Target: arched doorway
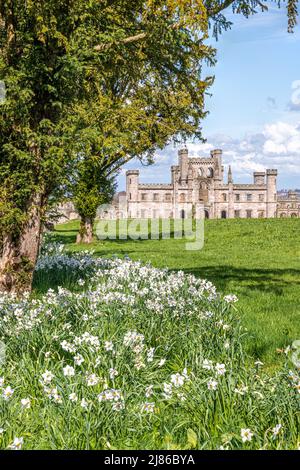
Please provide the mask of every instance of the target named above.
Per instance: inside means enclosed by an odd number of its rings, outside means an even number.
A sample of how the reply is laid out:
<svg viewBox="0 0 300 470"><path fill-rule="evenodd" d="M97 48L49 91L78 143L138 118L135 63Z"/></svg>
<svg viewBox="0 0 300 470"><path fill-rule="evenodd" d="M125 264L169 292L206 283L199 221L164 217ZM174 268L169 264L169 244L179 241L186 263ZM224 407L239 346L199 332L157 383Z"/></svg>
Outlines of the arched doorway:
<svg viewBox="0 0 300 470"><path fill-rule="evenodd" d="M180 212L180 215L181 219L185 219L185 210L182 209Z"/></svg>
<svg viewBox="0 0 300 470"><path fill-rule="evenodd" d="M205 219L209 219L209 211L207 210L204 211L205 217Z"/></svg>
<svg viewBox="0 0 300 470"><path fill-rule="evenodd" d="M224 209L222 212L221 210L221 217L222 219L226 219L227 217L227 213Z"/></svg>
<svg viewBox="0 0 300 470"><path fill-rule="evenodd" d="M297 214L295 213L291 213L291 218L297 218Z"/></svg>

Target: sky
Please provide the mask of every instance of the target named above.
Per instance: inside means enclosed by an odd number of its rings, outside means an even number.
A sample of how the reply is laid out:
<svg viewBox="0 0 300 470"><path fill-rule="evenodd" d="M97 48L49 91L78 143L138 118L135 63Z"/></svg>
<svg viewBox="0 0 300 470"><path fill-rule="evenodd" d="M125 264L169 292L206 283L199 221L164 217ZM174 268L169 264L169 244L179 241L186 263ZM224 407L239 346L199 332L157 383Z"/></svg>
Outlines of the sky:
<svg viewBox="0 0 300 470"><path fill-rule="evenodd" d="M211 97L206 97L206 108L210 113L202 123L203 133L206 143L188 141L187 146L191 157L208 156L212 148L222 148L225 171L231 163L235 183L252 183L252 173L270 168L278 168L278 189L291 189L300 188L300 69L299 65L300 47L300 24L296 28L294 34L287 34L287 18L285 5L280 9L270 3L268 12L258 14L246 19L239 15L227 14L233 24L231 30L222 33L217 42L211 38L210 42L217 50L217 65L208 69L208 74L216 76L214 84L210 89ZM148 167L142 166L139 161L135 160L124 166L118 180L120 190L125 190L125 173L128 168L140 169L140 181L145 183L150 182L164 183L170 181L170 166L177 163L177 153L179 148L169 144L164 150L157 152L154 164Z"/></svg>

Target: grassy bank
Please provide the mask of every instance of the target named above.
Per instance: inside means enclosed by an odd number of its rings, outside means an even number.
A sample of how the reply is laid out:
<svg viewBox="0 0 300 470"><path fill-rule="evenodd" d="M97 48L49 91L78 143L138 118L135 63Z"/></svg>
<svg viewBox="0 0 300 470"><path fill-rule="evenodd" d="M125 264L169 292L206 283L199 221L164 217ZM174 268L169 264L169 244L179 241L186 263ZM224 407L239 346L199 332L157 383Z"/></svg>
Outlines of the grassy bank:
<svg viewBox="0 0 300 470"><path fill-rule="evenodd" d="M173 270L181 270L212 281L221 292L236 294L239 298L239 307L243 324L251 332L246 346L250 353L270 366L278 364L281 360L281 356L277 351L300 337L300 219L284 220L273 220L214 220L205 222L205 244L203 250L195 251L185 251L185 240L113 240L97 241L90 246L97 256L110 257L114 255L123 256L127 255L134 260L150 261L155 267L168 267ZM88 246L74 244L79 222L74 222L58 226L52 238L67 245L69 251L85 250Z"/></svg>

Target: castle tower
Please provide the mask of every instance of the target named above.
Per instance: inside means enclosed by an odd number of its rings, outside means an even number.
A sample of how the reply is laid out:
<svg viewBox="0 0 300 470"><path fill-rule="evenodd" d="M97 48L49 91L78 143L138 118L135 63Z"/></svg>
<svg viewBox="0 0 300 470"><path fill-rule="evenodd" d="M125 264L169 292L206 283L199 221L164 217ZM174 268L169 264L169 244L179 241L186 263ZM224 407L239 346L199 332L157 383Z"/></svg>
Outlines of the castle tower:
<svg viewBox="0 0 300 470"><path fill-rule="evenodd" d="M219 182L221 182L223 178L222 175L222 150L220 149L216 149L211 151L211 157L213 158L214 162L214 179L218 181Z"/></svg>
<svg viewBox="0 0 300 470"><path fill-rule="evenodd" d="M272 218L276 217L277 203L277 170L275 169L267 169L266 173L267 195L267 216L268 218Z"/></svg>
<svg viewBox="0 0 300 470"><path fill-rule="evenodd" d="M260 185L264 185L265 183L265 172L254 172L253 174L254 180L254 184Z"/></svg>
<svg viewBox="0 0 300 470"><path fill-rule="evenodd" d="M180 173L181 182L186 182L188 174L188 150L186 147L178 151L178 159L179 163Z"/></svg>
<svg viewBox="0 0 300 470"><path fill-rule="evenodd" d="M138 187L139 185L139 170L128 170L126 173L126 188L127 206L128 214L129 218L139 217L138 211L139 191Z"/></svg>

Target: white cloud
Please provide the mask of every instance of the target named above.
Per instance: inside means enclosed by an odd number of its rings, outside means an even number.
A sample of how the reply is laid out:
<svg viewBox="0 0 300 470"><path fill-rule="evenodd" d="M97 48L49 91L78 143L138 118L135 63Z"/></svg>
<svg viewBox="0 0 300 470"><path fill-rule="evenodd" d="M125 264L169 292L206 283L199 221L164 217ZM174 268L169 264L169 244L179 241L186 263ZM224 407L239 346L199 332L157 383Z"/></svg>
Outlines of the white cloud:
<svg viewBox="0 0 300 470"><path fill-rule="evenodd" d="M300 80L296 80L292 82L292 86L291 87L292 91L290 100L288 104L288 109L291 111L300 111Z"/></svg>
<svg viewBox="0 0 300 470"><path fill-rule="evenodd" d="M233 171L234 181L247 183L252 181L252 173L255 171L263 171L268 168L277 168L281 181L287 181L293 179L293 186L300 186L300 121L293 124L280 121L265 125L259 133L248 134L240 138L233 138L229 135L219 134L209 136L206 143L195 142L187 144L190 157L208 157L212 149L219 148L223 150L223 161L226 171L230 163ZM177 164L178 159L177 154L179 146L168 145L164 150L157 153L154 165L147 167L143 167L136 161L131 162L126 168L140 168L140 178L142 182L170 182L171 177L170 170L171 165ZM124 186L123 176L120 182L120 187Z"/></svg>
<svg viewBox="0 0 300 470"><path fill-rule="evenodd" d="M285 155L298 154L300 153L300 130L299 125L294 125L282 122L278 122L273 124L265 126L264 134L266 138L263 148L264 154L281 154Z"/></svg>

